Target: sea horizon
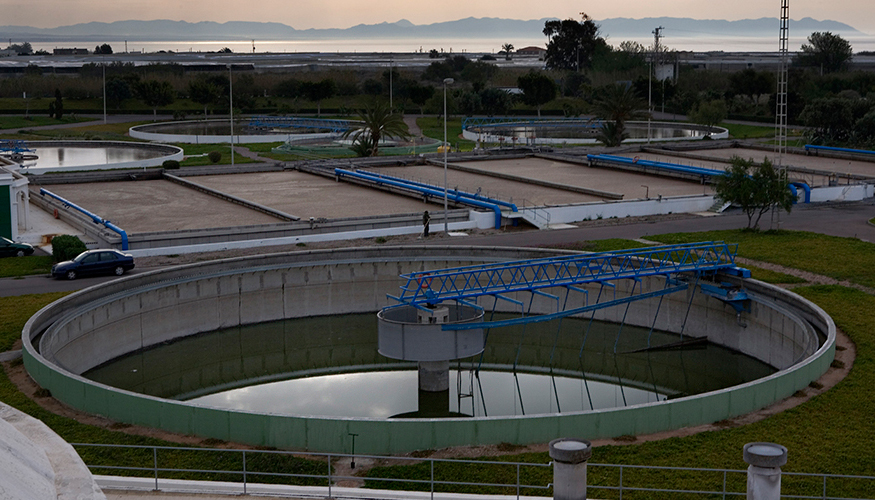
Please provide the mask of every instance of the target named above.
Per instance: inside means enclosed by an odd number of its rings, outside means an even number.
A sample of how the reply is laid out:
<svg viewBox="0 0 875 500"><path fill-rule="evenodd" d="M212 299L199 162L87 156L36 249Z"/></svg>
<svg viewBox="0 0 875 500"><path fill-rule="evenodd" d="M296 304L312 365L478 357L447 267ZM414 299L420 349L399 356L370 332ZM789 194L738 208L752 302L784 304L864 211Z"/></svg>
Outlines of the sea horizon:
<svg viewBox="0 0 875 500"><path fill-rule="evenodd" d="M215 52L227 47L237 54L253 54L253 43L256 53L427 53L433 49L446 53L496 54L506 42L513 44L516 50L531 46L546 47L546 37L492 37L446 39L426 38L374 38L358 39L350 38L295 40L212 40L193 41L177 40L155 40L145 41L127 40L87 40L40 42L31 42L34 51L44 50L50 53L56 48L79 48L93 51L97 45L109 44L115 53L135 53L182 52L186 53ZM777 33L774 37L707 35L663 38L662 43L667 49L688 52L776 52L780 49ZM875 51L875 35L860 34L843 36L851 45L854 52ZM622 41L631 40L648 47L652 42L651 37L615 37L604 34L609 44L616 46ZM796 36L790 35L788 44L790 52L797 52L806 41L808 34Z"/></svg>

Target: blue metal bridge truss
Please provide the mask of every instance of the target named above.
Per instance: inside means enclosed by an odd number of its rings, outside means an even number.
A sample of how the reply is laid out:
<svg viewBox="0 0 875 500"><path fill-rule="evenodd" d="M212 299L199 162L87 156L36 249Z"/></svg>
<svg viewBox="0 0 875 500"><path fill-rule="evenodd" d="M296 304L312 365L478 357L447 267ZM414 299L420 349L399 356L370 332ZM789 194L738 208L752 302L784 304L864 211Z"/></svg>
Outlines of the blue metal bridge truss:
<svg viewBox="0 0 875 500"><path fill-rule="evenodd" d="M329 130L334 133L340 133L360 127L360 122L350 120L307 118L293 117L257 116L250 119L248 126L252 128L290 128L316 130Z"/></svg>
<svg viewBox="0 0 875 500"><path fill-rule="evenodd" d="M15 154L32 153L36 150L28 148L28 147L25 141L21 140L2 140L0 143L0 153Z"/></svg>
<svg viewBox="0 0 875 500"><path fill-rule="evenodd" d="M575 255L424 271L401 275L406 281L399 296L388 295L401 304L424 309L450 299L470 306L481 307L471 302L480 297L492 297L519 305L523 313L520 317L505 320L443 325L442 330L458 330L499 327L553 320L615 306L630 305L634 301L665 296L689 288L687 281L694 278L697 284L701 277L721 272L742 277L750 277L750 271L736 266L735 261L738 246L719 241L651 247L642 249ZM746 307L748 295L728 284L721 283L710 287L704 292L733 306L739 314ZM634 281L630 294L625 297L601 300L606 287L616 289L612 282L625 279ZM535 295L556 301L556 313L531 315L531 308ZM660 290L642 292L639 282L646 276L665 276L665 287ZM600 285L598 296L592 304L589 299L589 291L578 287L592 282ZM584 306L568 308L570 292L583 294ZM525 291L531 294L527 311L523 302L506 295ZM543 290L563 288L565 292L564 299Z"/></svg>

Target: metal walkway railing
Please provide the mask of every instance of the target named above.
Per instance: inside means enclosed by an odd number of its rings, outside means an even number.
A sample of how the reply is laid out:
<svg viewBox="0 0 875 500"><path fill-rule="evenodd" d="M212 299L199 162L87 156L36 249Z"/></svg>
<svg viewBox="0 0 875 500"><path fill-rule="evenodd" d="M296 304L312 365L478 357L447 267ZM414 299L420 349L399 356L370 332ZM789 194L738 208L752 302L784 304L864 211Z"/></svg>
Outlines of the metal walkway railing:
<svg viewBox="0 0 875 500"><path fill-rule="evenodd" d="M86 455L86 464L92 472L117 476L148 478L156 491L171 488L171 478L199 481L211 478L210 490L225 486L230 494L249 493L253 485L266 483L323 487L325 498L333 498L335 483L342 480L364 481L361 498L367 497L367 490L385 485L389 488L423 492L434 498L435 492L478 493L519 498L527 495L552 496L552 472L543 470L552 467L552 463L510 462L494 460L466 460L344 454L302 453L283 451L95 444L72 444L77 450ZM587 490L597 492L593 497L623 500L624 495L639 498L730 498L746 496L747 470L588 463ZM834 500L853 500L871 498L875 487L875 476L782 472L782 498ZM363 458L395 465L419 466L414 477L402 477L398 468L383 469L380 477L341 475L335 473L337 462L348 460L353 463ZM264 470L265 460L271 457L308 459L306 463L325 472L283 472ZM459 465L472 469L472 474L490 478L489 482L458 480ZM197 469L191 466L192 459L207 453L210 461L220 468ZM97 448L100 463L89 463L87 450Z"/></svg>
<svg viewBox="0 0 875 500"><path fill-rule="evenodd" d="M255 116L250 119L248 126L254 128L299 128L304 129L327 130L337 133L346 131L361 125L359 121L335 119L302 118L296 117Z"/></svg>

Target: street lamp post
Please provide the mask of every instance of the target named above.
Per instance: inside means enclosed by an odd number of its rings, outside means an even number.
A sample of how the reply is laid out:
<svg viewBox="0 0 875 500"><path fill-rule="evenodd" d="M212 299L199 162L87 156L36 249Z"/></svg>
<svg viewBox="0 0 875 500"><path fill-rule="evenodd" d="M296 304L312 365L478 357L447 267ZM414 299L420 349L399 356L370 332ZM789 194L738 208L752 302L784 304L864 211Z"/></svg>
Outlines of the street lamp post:
<svg viewBox="0 0 875 500"><path fill-rule="evenodd" d="M233 115L233 88L232 69L232 65L228 63L229 77L229 103L230 125L230 145L231 165L234 166L234 138Z"/></svg>
<svg viewBox="0 0 875 500"><path fill-rule="evenodd" d="M106 97L107 99L106 92L106 73L105 69L107 64L104 62L102 64L102 74L103 96L103 120L105 125L107 122L107 108Z"/></svg>
<svg viewBox="0 0 875 500"><path fill-rule="evenodd" d="M444 224L445 234L448 234L448 193L447 170L447 154L448 150L447 135L447 85L450 85L454 83L454 79L450 78L443 79L444 107L444 111L443 115L444 123Z"/></svg>

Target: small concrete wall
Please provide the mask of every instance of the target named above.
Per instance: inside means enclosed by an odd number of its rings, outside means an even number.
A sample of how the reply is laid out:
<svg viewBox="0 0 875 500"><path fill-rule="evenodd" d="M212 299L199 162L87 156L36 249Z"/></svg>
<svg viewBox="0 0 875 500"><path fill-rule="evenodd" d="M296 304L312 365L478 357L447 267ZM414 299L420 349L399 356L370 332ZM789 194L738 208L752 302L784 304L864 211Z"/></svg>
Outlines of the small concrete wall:
<svg viewBox="0 0 875 500"><path fill-rule="evenodd" d="M852 185L822 187L812 188L810 202L843 201L858 201L875 196L875 185L871 184L856 184Z"/></svg>
<svg viewBox="0 0 875 500"><path fill-rule="evenodd" d="M351 432L359 434L358 449L365 453L391 453L472 444L545 442L563 435L584 434L593 438L641 434L713 422L749 412L793 394L826 371L834 355L835 326L830 318L815 305L787 291L751 280L743 283L754 297L751 312L742 314L739 322L732 307L692 289L666 297L660 306L654 299L630 304L625 322L649 326L655 315L657 328L706 335L713 341L743 351L782 370L774 375L735 387L694 396L623 408L529 417L502 417L463 419L412 419L401 421L374 419L322 418L256 414L202 407L138 394L98 384L80 377L84 371L126 353L183 336L232 326L304 316L372 312L390 304L385 293L398 294L399 274L479 263L553 256L564 252L524 249L463 247L382 247L276 254L196 264L132 276L80 291L46 307L29 320L23 332L25 366L32 377L65 404L122 422L163 428L169 431L268 446L319 451L347 451L346 436ZM600 310L596 319L617 320L625 313L625 307ZM555 301L537 298L534 311L555 310ZM662 289L662 280L654 277L640 281L645 290ZM615 294L621 298L632 283L618 283ZM595 300L598 287L590 286L589 300ZM31 343L41 332L38 349ZM817 330L826 338L820 343Z"/></svg>
<svg viewBox="0 0 875 500"><path fill-rule="evenodd" d="M686 196L653 198L649 199L608 201L595 202L553 207L547 207L539 210L550 212L550 224L565 223L571 223L590 220L633 217L652 215L664 215L678 213L691 213L707 211L714 203L714 195L704 195L700 196Z"/></svg>

